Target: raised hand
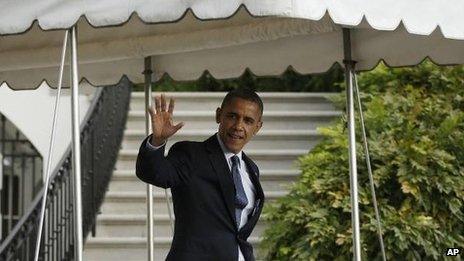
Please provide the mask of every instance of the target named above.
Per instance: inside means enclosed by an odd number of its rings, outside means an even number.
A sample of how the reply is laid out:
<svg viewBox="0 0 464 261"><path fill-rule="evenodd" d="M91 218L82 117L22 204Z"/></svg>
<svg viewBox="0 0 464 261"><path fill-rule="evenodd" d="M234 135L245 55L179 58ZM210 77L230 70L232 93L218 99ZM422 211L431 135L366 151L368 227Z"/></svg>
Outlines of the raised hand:
<svg viewBox="0 0 464 261"><path fill-rule="evenodd" d="M176 133L179 129L183 127L184 123L183 122L173 125L172 118L174 107L174 99L170 98L169 106L167 109L166 102L166 97L162 94L161 96L155 97L155 105L152 105L148 110L151 117L152 126L153 134L150 143L155 146L159 146L163 144L170 137Z"/></svg>

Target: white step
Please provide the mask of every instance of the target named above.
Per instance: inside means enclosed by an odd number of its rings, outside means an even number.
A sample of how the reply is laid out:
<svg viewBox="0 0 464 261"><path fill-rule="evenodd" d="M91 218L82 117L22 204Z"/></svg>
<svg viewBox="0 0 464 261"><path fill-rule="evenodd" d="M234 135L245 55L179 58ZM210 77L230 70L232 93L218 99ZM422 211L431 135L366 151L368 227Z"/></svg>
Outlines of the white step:
<svg viewBox="0 0 464 261"><path fill-rule="evenodd" d="M115 197L113 192L107 192L111 197L106 196L104 201L100 209L101 213L106 214L147 214L147 204L145 198L147 197L135 198L124 198L124 195L116 195ZM166 200L163 192L162 196L158 196L154 197L154 202L153 206L155 214L168 214L168 210ZM144 188L143 191L138 191L146 194L146 188Z"/></svg>
<svg viewBox="0 0 464 261"><path fill-rule="evenodd" d="M147 261L147 242L146 238L140 237L134 237L130 238L126 237L97 237L93 238L89 236L84 246L83 260L88 261ZM165 260L166 256L169 251L171 239L169 238L155 238L154 247L155 260Z"/></svg>
<svg viewBox="0 0 464 261"><path fill-rule="evenodd" d="M84 247L84 251L83 260L88 261L114 261L118 260L143 261L147 261L147 240L143 237L99 237L93 238L89 237ZM165 260L170 247L171 239L170 237L155 237L155 260ZM252 237L247 240L254 246L256 252L258 249L258 245L261 239Z"/></svg>
<svg viewBox="0 0 464 261"><path fill-rule="evenodd" d="M333 96L333 93L283 93L258 93L263 101L265 111L269 111L310 110L334 110L334 106L328 101L329 97ZM215 111L217 107L220 107L222 100L225 95L224 92L213 93L195 92L164 92L167 98L173 97L175 100L175 110L202 110ZM132 98L130 106L132 110L144 110L145 106L144 96L144 92L133 92L131 98ZM153 93L153 97L160 94L158 93Z"/></svg>
<svg viewBox="0 0 464 261"><path fill-rule="evenodd" d="M341 112L337 111L264 111L263 118L263 130L314 130L318 127L329 124L334 118L341 116ZM174 123L181 122L185 122L184 130L213 129L217 129L217 124L215 121L215 111L182 111L176 110L173 114ZM128 129L145 129L145 112L141 110L130 110L128 116L126 127Z"/></svg>
<svg viewBox="0 0 464 261"><path fill-rule="evenodd" d="M99 237L147 237L147 232L146 215L115 214L102 214L97 217L96 236ZM156 237L168 237L172 236L172 232L170 224L169 215L162 215L158 214L154 216L154 231Z"/></svg>

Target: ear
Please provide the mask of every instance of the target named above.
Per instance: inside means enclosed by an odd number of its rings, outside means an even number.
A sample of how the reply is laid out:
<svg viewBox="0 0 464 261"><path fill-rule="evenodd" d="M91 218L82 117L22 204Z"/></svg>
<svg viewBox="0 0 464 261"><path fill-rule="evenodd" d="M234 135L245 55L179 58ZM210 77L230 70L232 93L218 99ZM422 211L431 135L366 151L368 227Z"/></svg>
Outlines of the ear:
<svg viewBox="0 0 464 261"><path fill-rule="evenodd" d="M259 131L261 128L263 124L262 120L261 122L260 120L257 124L257 126L254 132L254 135L256 135Z"/></svg>
<svg viewBox="0 0 464 261"><path fill-rule="evenodd" d="M216 110L216 123L220 124L218 123L220 123L220 119L221 113L222 112L220 107L219 106Z"/></svg>

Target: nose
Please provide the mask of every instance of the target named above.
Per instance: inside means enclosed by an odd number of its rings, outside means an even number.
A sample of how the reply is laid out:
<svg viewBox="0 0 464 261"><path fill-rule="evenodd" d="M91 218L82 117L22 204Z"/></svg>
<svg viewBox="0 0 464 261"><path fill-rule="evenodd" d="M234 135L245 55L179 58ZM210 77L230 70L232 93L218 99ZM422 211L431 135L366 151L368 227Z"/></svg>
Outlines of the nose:
<svg viewBox="0 0 464 261"><path fill-rule="evenodd" d="M235 122L234 126L233 126L235 130L240 130L240 131L244 129L244 123L243 119L239 118L235 121Z"/></svg>

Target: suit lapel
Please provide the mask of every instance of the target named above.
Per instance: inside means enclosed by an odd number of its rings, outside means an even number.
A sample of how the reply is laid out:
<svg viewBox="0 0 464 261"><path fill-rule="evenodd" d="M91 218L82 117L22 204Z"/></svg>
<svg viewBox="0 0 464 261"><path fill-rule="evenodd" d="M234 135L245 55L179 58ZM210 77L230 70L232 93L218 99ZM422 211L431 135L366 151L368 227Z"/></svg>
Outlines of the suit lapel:
<svg viewBox="0 0 464 261"><path fill-rule="evenodd" d="M234 203L235 199L235 190L233 180L227 163L223 153L217 140L216 134L205 141L207 150L209 154L208 155L219 181L221 190L226 203L226 206L233 223L235 225L235 207Z"/></svg>
<svg viewBox="0 0 464 261"><path fill-rule="evenodd" d="M255 204L250 217L248 220L248 222L244 225L240 231L246 231L251 230L256 223L258 217L261 212L264 200L264 194L263 190L259 181L259 176L258 169L254 163L251 160L244 152L242 157L245 162L247 166L248 171L250 175L250 178L255 188L256 193Z"/></svg>
<svg viewBox="0 0 464 261"><path fill-rule="evenodd" d="M243 156L242 157L246 164L250 175L250 178L255 188L256 194L256 199L260 199L262 202L262 200L264 197L264 195L263 190L259 181L259 175L258 170L256 166L247 155L243 152Z"/></svg>
<svg viewBox="0 0 464 261"><path fill-rule="evenodd" d="M233 224L236 224L235 217L235 191L234 182L224 155L217 140L216 135L213 135L205 141L209 159L213 167L219 181L221 190L226 203L226 206ZM252 182L255 188L256 193L255 204L251 217L246 224L242 227L241 231L244 230L251 229L250 226L256 225L257 217L260 213L264 202L264 193L260 183L258 169L248 156L244 152L242 157L246 164Z"/></svg>

